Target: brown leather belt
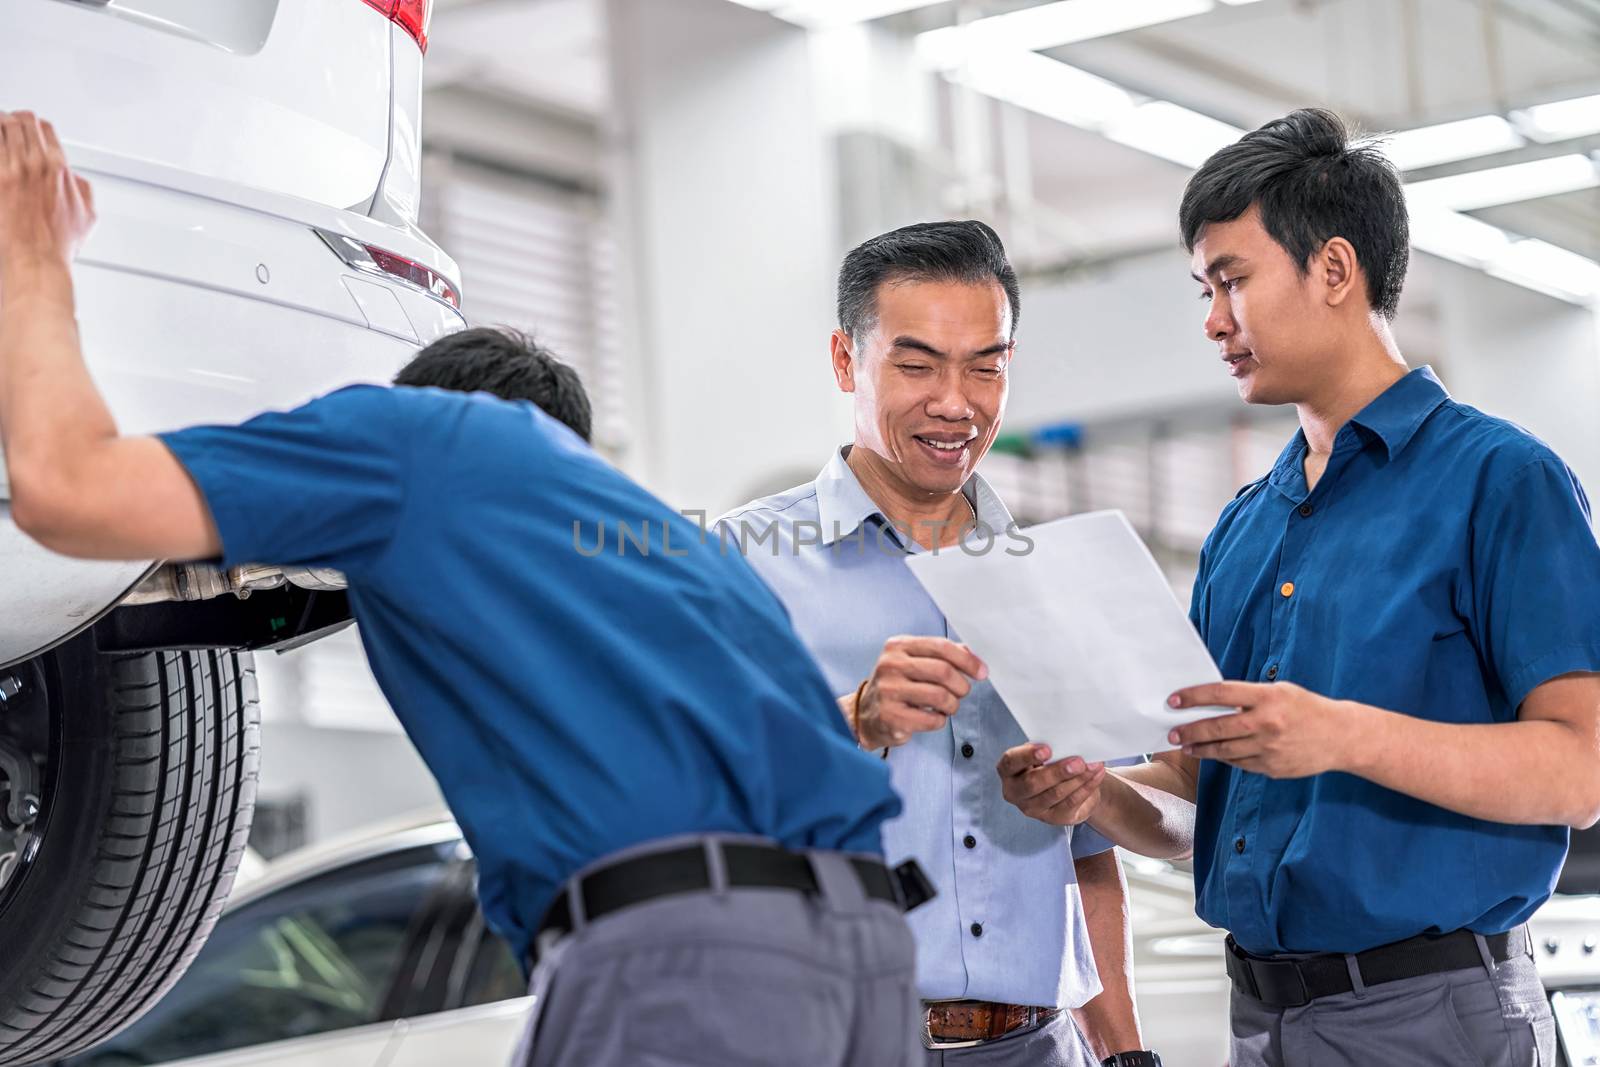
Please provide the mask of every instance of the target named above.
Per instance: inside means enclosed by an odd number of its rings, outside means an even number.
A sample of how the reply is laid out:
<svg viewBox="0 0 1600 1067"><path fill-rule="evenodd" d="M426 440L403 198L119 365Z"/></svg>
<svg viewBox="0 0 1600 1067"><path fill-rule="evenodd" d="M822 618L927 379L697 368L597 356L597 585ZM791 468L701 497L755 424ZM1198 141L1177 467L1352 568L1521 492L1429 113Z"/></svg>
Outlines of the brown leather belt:
<svg viewBox="0 0 1600 1067"><path fill-rule="evenodd" d="M931 1049L969 1046L997 1039L1024 1028L1042 1025L1059 1014L1060 1009L1035 1007L971 1000L924 1003L923 1037L925 1046Z"/></svg>

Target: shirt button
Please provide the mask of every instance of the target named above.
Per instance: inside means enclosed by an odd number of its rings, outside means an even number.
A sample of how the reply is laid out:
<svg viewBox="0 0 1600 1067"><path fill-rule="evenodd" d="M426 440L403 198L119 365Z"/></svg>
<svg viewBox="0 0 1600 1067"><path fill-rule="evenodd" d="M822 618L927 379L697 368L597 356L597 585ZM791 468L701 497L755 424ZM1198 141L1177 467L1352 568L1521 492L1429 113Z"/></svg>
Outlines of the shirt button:
<svg viewBox="0 0 1600 1067"><path fill-rule="evenodd" d="M1244 837L1240 837L1234 842L1235 852L1241 854L1245 851L1246 845L1246 841Z"/></svg>
<svg viewBox="0 0 1600 1067"><path fill-rule="evenodd" d="M963 743L960 750L961 754L964 758L971 758L975 755L975 750L971 743Z"/></svg>
<svg viewBox="0 0 1600 1067"><path fill-rule="evenodd" d="M971 924L970 931L973 937L981 937L983 933L983 927L981 923L975 922Z"/></svg>
<svg viewBox="0 0 1600 1067"><path fill-rule="evenodd" d="M977 841L975 837L969 834L963 838L963 844L968 849L973 849L976 847Z"/></svg>
<svg viewBox="0 0 1600 1067"><path fill-rule="evenodd" d="M1277 679L1279 672L1279 667L1275 664L1269 667L1266 673L1266 676L1269 681Z"/></svg>
<svg viewBox="0 0 1600 1067"><path fill-rule="evenodd" d="M1281 597L1287 598L1291 597L1295 591L1295 586L1293 582L1285 582L1280 588Z"/></svg>
<svg viewBox="0 0 1600 1067"><path fill-rule="evenodd" d="M1302 517L1309 517L1313 512L1313 508L1311 504L1306 503L1299 506L1298 511Z"/></svg>

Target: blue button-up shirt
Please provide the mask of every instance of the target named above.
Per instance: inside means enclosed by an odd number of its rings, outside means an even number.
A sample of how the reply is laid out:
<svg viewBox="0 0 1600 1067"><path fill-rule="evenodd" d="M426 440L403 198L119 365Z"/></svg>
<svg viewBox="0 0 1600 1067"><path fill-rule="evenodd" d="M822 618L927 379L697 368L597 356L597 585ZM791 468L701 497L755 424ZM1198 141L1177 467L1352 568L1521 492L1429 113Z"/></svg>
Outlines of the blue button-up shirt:
<svg viewBox="0 0 1600 1067"><path fill-rule="evenodd" d="M1052 827L1026 817L1003 799L995 764L1003 750L1028 740L990 683L977 681L945 729L917 734L887 757L894 787L905 803L904 814L884 825L884 844L891 863L916 857L939 892L934 900L907 915L917 940L919 990L924 999L970 998L1017 1004L1076 1007L1100 992L1072 859L1106 850L1110 844L1090 830ZM958 638L904 562L908 552L923 551L913 540L898 537L840 454L836 453L815 481L739 508L717 522L724 543L740 551L778 594L837 695L852 694L873 669L887 639L900 634ZM1006 550L1013 517L987 483L975 475L964 489L981 524L996 533L995 550Z"/></svg>
<svg viewBox="0 0 1600 1067"><path fill-rule="evenodd" d="M877 851L880 821L900 808L880 761L860 751L780 603L747 566L702 540L696 527L614 469L567 429L530 405L436 390L364 386L342 390L290 412L266 414L241 426L193 428L163 438L202 490L231 564L252 560L337 567L349 576L351 601L375 676L435 778L478 859L480 898L489 921L521 952L563 879L591 861L634 844L684 833L723 831L767 836L792 847Z"/></svg>
<svg viewBox="0 0 1600 1067"><path fill-rule="evenodd" d="M1298 433L1267 477L1246 487L1226 509L1204 547L1191 614L1226 679L1293 682L1317 693L1448 724L1512 722L1531 689L1566 672L1600 670L1600 558L1585 497L1573 474L1549 448L1525 431L1454 401L1426 367L1398 381L1339 430L1322 479L1308 492L1303 466L1308 444ZM1526 920L1551 892L1569 841L1565 827L1504 825L1458 815L1342 772L1278 781L1206 760L1200 771L1195 860L1199 915L1253 952L1354 952L1428 932L1506 930Z"/></svg>

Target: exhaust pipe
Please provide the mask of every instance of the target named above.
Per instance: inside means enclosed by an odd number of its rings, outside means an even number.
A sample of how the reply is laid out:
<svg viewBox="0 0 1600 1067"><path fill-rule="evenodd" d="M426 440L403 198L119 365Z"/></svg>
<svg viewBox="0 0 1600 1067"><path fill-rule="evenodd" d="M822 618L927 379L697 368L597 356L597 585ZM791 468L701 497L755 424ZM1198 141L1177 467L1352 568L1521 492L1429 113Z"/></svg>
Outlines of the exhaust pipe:
<svg viewBox="0 0 1600 1067"><path fill-rule="evenodd" d="M347 588L346 578L341 572L328 568L288 567L248 564L225 569L206 563L163 564L119 602L130 607L160 603L204 601L227 595L246 600L254 591L272 589L288 584L312 591L335 591Z"/></svg>

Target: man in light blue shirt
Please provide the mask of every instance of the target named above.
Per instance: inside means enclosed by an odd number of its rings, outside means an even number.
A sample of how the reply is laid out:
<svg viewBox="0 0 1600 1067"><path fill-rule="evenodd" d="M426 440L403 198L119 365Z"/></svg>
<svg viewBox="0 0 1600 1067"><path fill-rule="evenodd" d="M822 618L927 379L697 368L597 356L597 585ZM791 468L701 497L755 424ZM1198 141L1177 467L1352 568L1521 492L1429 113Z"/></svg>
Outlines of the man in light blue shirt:
<svg viewBox="0 0 1600 1067"><path fill-rule="evenodd" d="M864 748L883 750L906 813L884 825L885 848L894 862L915 856L930 876L939 895L909 917L916 937L929 1064L1083 1065L1142 1047L1129 984L1125 884L1110 844L1091 831L1031 821L1004 800L993 767L1001 752L1026 740L974 655L963 646L905 564L907 554L926 551L1026 551L1030 543L995 492L973 471L1000 431L1019 299L1016 276L994 231L979 222L950 222L907 227L868 241L847 256L839 278L839 329L831 336L832 362L839 387L855 399L855 443L832 455L816 481L751 503L718 520L717 531L728 551L740 551L777 593L840 701L841 710ZM1090 765L1086 796L1105 771Z"/></svg>

